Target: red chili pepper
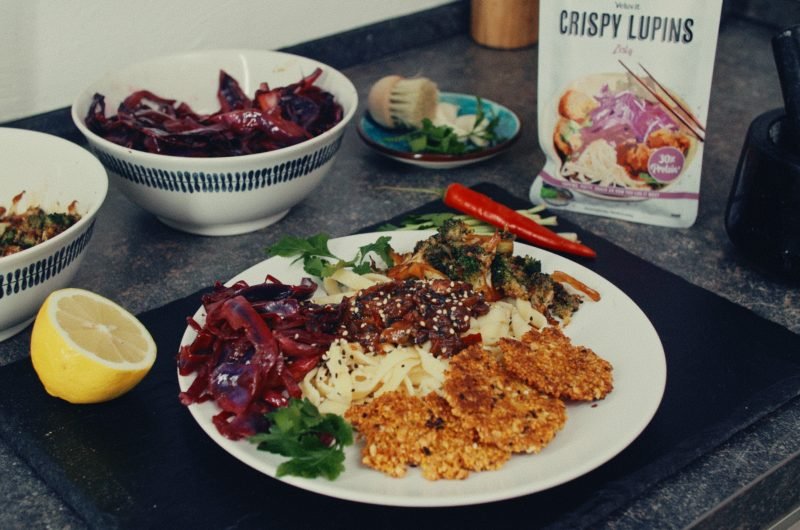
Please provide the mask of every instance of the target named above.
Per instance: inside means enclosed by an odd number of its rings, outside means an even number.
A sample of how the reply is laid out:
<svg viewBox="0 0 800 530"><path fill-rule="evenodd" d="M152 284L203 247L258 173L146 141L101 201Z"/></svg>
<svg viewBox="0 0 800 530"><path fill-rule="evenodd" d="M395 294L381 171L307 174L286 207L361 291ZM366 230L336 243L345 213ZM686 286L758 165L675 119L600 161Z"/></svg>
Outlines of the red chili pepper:
<svg viewBox="0 0 800 530"><path fill-rule="evenodd" d="M496 227L507 230L525 241L546 249L567 253L589 258L596 258L596 251L582 244L564 238L514 210L493 200L487 196L458 183L454 183L449 185L445 191L443 200L446 205L461 212L472 216Z"/></svg>

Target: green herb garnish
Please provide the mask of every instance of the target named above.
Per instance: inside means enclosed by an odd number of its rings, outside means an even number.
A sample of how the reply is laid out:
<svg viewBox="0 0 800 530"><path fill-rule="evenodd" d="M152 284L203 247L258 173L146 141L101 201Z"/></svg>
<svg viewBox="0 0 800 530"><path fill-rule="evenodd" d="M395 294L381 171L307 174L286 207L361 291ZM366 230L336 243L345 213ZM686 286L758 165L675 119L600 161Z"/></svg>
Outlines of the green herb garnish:
<svg viewBox="0 0 800 530"><path fill-rule="evenodd" d="M460 140L453 128L445 125L435 126L428 118L424 118L420 129L415 129L405 134L393 137L386 138L386 141L396 143L405 143L410 151L414 153L457 154L462 154L468 150L468 144Z"/></svg>
<svg viewBox="0 0 800 530"><path fill-rule="evenodd" d="M372 271L372 264L367 257L371 253L375 253L387 264L392 263L391 256L390 237L384 235L374 242L360 247L354 258L350 260L345 260L333 254L328 247L328 242L330 238L327 234L318 234L307 238L301 238L293 236L286 236L267 249L268 255L287 257L298 257L295 261L302 260L305 272L321 278L328 277L339 269L348 267L358 274L364 274Z"/></svg>
<svg viewBox="0 0 800 530"><path fill-rule="evenodd" d="M344 469L344 447L353 444L353 432L351 426L340 416L331 413L321 414L311 401L292 398L286 407L280 408L264 416L272 423L268 432L256 434L248 439L257 445L258 449L290 457L290 460L281 463L277 469L277 476L291 475L309 478L323 476L330 480L335 480Z"/></svg>
<svg viewBox="0 0 800 530"><path fill-rule="evenodd" d="M499 116L490 116L486 113L481 98L477 98L475 125L466 137L459 137L453 128L447 125L435 126L429 118L422 119L422 127L401 135L385 138L387 142L405 144L412 153L424 153L457 155L480 150L484 148L471 141L472 137L479 138L491 146L504 140L498 137L495 130L499 122ZM481 125L486 122L485 128Z"/></svg>

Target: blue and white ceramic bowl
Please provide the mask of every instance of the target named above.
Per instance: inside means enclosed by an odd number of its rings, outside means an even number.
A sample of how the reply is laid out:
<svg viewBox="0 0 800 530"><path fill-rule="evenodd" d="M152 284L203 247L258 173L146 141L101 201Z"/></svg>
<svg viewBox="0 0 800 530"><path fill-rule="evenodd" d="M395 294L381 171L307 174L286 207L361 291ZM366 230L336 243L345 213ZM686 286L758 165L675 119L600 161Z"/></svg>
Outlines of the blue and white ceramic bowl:
<svg viewBox="0 0 800 530"><path fill-rule="evenodd" d="M165 224L189 233L213 236L234 235L253 231L277 222L316 188L331 168L342 141L342 136L357 107L358 99L356 89L347 77L331 67L310 59L281 52L258 50L210 50L158 58L130 66L105 76L88 87L77 97L72 107L72 119L112 178L131 201L155 215ZM112 114L122 100L136 90L146 89L161 96L186 102L197 112L214 112L220 108L216 97L220 69L224 70L238 81L243 91L251 98L262 81L275 88L297 82L318 67L324 71L314 84L331 93L343 108L343 120L323 134L293 146L258 154L213 158L195 158L163 155L133 150L113 143L91 132L83 123L94 94L99 93L105 96L107 114Z"/></svg>
<svg viewBox="0 0 800 530"><path fill-rule="evenodd" d="M409 150L406 143L395 140L403 131L388 129L376 123L366 111L358 123L358 134L366 144L380 153L397 161L430 169L450 169L487 160L502 153L512 146L519 137L521 130L521 123L519 118L513 111L498 103L482 98L481 102L486 112L499 118L495 131L501 141L490 147L462 154L447 154L415 153ZM457 106L459 115L476 114L477 100L475 95L450 92L440 92L440 102L449 103Z"/></svg>
<svg viewBox="0 0 800 530"><path fill-rule="evenodd" d="M0 342L21 331L31 322L47 295L70 284L78 269L94 231L96 215L106 196L108 181L105 169L89 151L71 142L51 135L20 129L0 128L0 205L11 211L15 196L23 193L15 207L17 212L24 212L30 206L39 206L47 212L66 212L73 202L82 219L65 231L46 241L20 252L0 258Z"/></svg>

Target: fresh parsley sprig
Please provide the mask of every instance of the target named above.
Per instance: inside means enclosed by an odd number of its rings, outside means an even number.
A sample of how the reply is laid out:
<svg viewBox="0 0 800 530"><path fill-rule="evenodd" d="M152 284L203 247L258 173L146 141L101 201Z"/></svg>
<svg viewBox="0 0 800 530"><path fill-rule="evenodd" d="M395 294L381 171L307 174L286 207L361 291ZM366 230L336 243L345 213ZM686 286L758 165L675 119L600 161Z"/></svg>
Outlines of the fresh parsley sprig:
<svg viewBox="0 0 800 530"><path fill-rule="evenodd" d="M473 128L466 137L460 137L450 125L434 125L430 119L424 117L420 127L403 134L386 138L384 141L405 144L412 153L425 153L458 155L474 151L478 151L488 146L494 145L504 140L497 135L495 130L500 121L500 117L486 111L482 101L479 96L476 100L476 120ZM470 140L475 136L485 142L484 147ZM485 126L481 125L486 122Z"/></svg>
<svg viewBox="0 0 800 530"><path fill-rule="evenodd" d="M323 414L307 399L302 400L292 398L287 406L266 414L266 418L270 421L270 427L268 432L256 434L248 439L257 445L257 449L279 454L291 458L278 466L276 473L278 477L289 475L311 478L322 476L333 481L344 469L344 447L353 444L353 428L340 416L330 413Z"/></svg>
<svg viewBox="0 0 800 530"><path fill-rule="evenodd" d="M452 127L445 125L435 126L429 118L422 119L422 127L401 135L386 138L386 142L405 143L411 152L416 153L455 154L464 154L468 149L468 144L460 139Z"/></svg>
<svg viewBox="0 0 800 530"><path fill-rule="evenodd" d="M392 263L391 257L390 236L381 236L374 242L360 247L354 257L349 260L342 259L331 252L328 245L330 237L326 234L321 233L307 238L302 238L294 236L286 236L266 250L269 255L287 257L296 257L295 261L302 260L305 272L323 279L340 269L348 267L358 274L364 274L372 271L372 263L369 259L369 253L376 253L387 265Z"/></svg>

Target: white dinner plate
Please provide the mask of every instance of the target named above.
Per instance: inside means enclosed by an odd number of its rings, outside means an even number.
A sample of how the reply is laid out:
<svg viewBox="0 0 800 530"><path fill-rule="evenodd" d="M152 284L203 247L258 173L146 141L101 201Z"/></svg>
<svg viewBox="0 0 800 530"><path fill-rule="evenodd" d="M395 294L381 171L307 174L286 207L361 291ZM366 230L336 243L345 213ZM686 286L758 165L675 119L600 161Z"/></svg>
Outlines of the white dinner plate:
<svg viewBox="0 0 800 530"><path fill-rule="evenodd" d="M306 490L338 498L374 504L416 507L438 507L476 504L512 498L541 491L564 483L587 473L608 461L628 446L650 422L661 401L666 381L666 365L663 347L655 330L648 318L628 296L604 278L584 267L558 255L523 244L515 243L515 253L523 255L531 255L541 260L543 272L562 270L601 293L601 301L585 301L564 330L574 343L589 347L614 365L614 390L603 400L591 403L568 404L568 418L566 424L553 441L538 454L513 456L505 466L495 471L472 472L465 480L428 481L413 467L404 478L391 478L360 463L360 443L346 449L345 471L334 481L284 476L278 479ZM189 410L200 426L220 447L242 462L271 477L275 477L276 468L286 458L259 450L247 440L231 441L218 433L211 418L220 411L213 401L189 406ZM434 232L397 231L356 235L330 240L330 250L346 260L354 256L358 247L374 241L380 236L389 235L394 248L402 252L411 251L415 242ZM262 282L269 273L285 283L298 283L305 275L301 263L286 258L272 257L246 270L229 281L228 285L242 279L252 284ZM178 377L180 389L184 392L194 379L194 374ZM195 336L194 330L187 327L181 345L190 344ZM203 323L204 312L201 307L194 316L198 322Z"/></svg>

